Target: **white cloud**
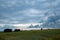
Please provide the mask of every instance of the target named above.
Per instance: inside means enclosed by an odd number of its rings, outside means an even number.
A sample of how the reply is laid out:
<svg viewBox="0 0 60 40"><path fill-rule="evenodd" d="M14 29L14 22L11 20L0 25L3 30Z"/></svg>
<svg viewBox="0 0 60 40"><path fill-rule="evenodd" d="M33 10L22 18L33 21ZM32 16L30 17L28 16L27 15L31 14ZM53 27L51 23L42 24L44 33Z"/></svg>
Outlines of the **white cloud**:
<svg viewBox="0 0 60 40"><path fill-rule="evenodd" d="M39 10L35 9L31 8L33 9L22 10L24 11L20 11L18 12L22 13L27 16L43 16L44 14L47 10L43 11L45 10Z"/></svg>
<svg viewBox="0 0 60 40"><path fill-rule="evenodd" d="M49 2L47 2L47 0L3 0L5 2L1 6L3 6L3 7L11 7L13 9L12 7L18 7L23 5L31 6L34 7L37 6L38 4L41 4L39 5L41 8L44 7L44 8L51 7L51 4L52 6L57 6L60 3L60 0L57 0L50 3ZM42 4L42 5L41 5Z"/></svg>
<svg viewBox="0 0 60 40"><path fill-rule="evenodd" d="M0 24L0 27L2 27L6 24Z"/></svg>
<svg viewBox="0 0 60 40"><path fill-rule="evenodd" d="M50 3L52 7L55 6L57 6L60 2L59 0L55 0L54 2Z"/></svg>
<svg viewBox="0 0 60 40"><path fill-rule="evenodd" d="M27 5L31 5L34 6L36 2L35 0L29 1L30 0L26 0L25 2Z"/></svg>
<svg viewBox="0 0 60 40"><path fill-rule="evenodd" d="M20 4L24 3L18 0L2 0L4 3L3 2L1 6L4 7L8 7L19 6L19 4Z"/></svg>
<svg viewBox="0 0 60 40"><path fill-rule="evenodd" d="M0 27L4 27L6 25L15 27L20 28L25 28L31 25L32 24L33 26L36 25L40 25L40 23L28 23L26 24L0 24Z"/></svg>
<svg viewBox="0 0 60 40"><path fill-rule="evenodd" d="M14 23L19 23L19 21L11 21L8 23L13 23L16 24Z"/></svg>
<svg viewBox="0 0 60 40"><path fill-rule="evenodd" d="M41 5L46 8L48 7L51 7L51 4L47 2L46 2Z"/></svg>
<svg viewBox="0 0 60 40"><path fill-rule="evenodd" d="M0 6L4 7L4 9L6 5L5 4L1 4Z"/></svg>
<svg viewBox="0 0 60 40"><path fill-rule="evenodd" d="M36 0L42 2L47 1L45 0Z"/></svg>

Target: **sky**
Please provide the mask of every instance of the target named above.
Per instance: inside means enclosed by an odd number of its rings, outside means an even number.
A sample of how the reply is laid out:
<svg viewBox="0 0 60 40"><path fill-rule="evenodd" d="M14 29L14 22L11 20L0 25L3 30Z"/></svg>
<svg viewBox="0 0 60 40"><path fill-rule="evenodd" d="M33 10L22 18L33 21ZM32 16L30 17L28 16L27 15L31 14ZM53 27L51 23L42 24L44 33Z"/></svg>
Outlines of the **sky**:
<svg viewBox="0 0 60 40"><path fill-rule="evenodd" d="M22 24L22 27L23 25L27 24L26 27L28 24L39 24L40 23L40 24L43 23L43 25L46 25L47 23L50 23L51 24L51 20L56 20L57 22L59 22L60 25L60 18L59 17L60 17L60 0L0 0L0 25L1 27L8 24L12 24L13 27L15 25L18 24L19 27L19 24ZM53 17L55 17L53 18ZM57 16L58 16L58 17ZM57 17L57 18L56 17ZM55 24L54 25L55 25Z"/></svg>

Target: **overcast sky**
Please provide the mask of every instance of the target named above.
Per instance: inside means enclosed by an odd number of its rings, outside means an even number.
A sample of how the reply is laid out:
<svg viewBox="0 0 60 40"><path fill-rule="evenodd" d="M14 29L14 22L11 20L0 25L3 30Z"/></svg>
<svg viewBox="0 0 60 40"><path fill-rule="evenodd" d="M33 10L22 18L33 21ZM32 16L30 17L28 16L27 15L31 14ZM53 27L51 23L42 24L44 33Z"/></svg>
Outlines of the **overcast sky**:
<svg viewBox="0 0 60 40"><path fill-rule="evenodd" d="M37 23L43 22L42 21L42 19L44 23L45 22L48 20L48 17L53 16L55 16L55 13L53 12L56 12L56 15L60 15L60 0L0 0L0 24L24 24L31 23L29 24L34 23L32 24Z"/></svg>

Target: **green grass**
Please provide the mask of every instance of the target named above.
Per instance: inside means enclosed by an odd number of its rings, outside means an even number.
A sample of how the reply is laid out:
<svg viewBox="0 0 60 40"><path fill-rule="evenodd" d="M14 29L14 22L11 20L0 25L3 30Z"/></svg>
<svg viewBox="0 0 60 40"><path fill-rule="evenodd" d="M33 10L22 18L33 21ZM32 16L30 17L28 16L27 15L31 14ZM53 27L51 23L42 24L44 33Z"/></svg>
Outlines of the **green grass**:
<svg viewBox="0 0 60 40"><path fill-rule="evenodd" d="M60 29L56 29L52 30L39 30L31 31L27 31L15 32L1 32L0 35L0 40L60 40Z"/></svg>

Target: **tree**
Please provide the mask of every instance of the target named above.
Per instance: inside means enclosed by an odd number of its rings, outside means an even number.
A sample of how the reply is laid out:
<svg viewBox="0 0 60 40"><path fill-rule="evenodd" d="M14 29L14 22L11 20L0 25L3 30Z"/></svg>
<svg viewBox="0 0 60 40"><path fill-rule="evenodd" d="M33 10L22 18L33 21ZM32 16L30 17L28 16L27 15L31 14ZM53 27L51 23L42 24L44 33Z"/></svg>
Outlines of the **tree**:
<svg viewBox="0 0 60 40"><path fill-rule="evenodd" d="M12 29L4 29L4 32L12 32Z"/></svg>
<svg viewBox="0 0 60 40"><path fill-rule="evenodd" d="M42 27L41 30L43 30Z"/></svg>
<svg viewBox="0 0 60 40"><path fill-rule="evenodd" d="M15 32L20 31L20 29L16 29L14 30Z"/></svg>

